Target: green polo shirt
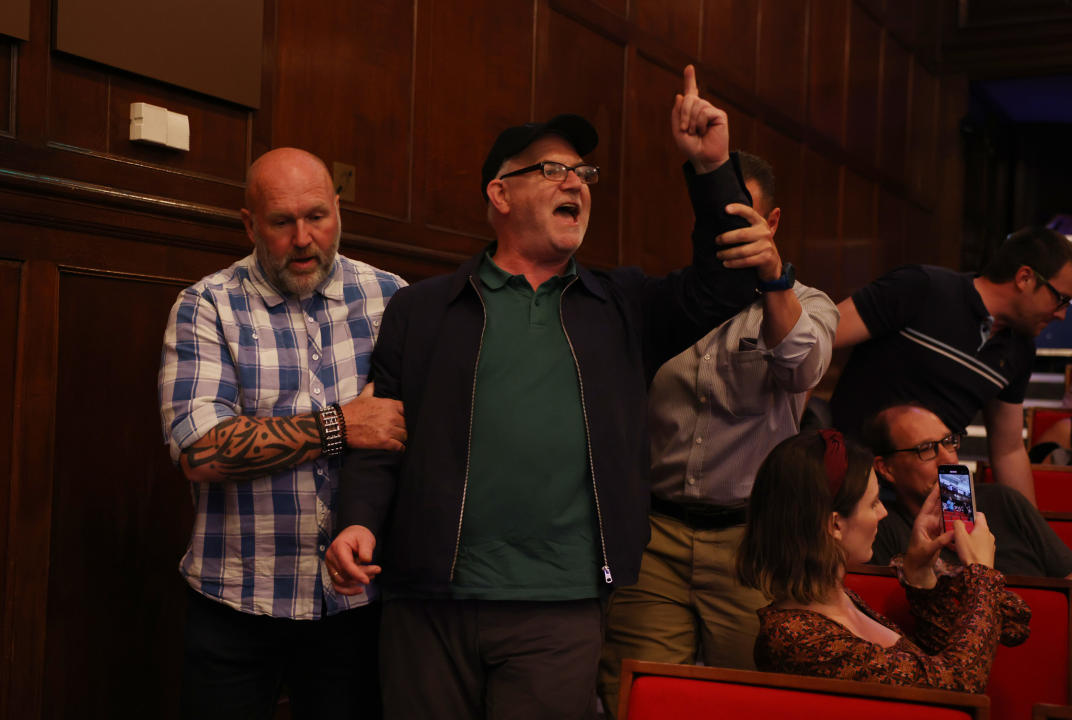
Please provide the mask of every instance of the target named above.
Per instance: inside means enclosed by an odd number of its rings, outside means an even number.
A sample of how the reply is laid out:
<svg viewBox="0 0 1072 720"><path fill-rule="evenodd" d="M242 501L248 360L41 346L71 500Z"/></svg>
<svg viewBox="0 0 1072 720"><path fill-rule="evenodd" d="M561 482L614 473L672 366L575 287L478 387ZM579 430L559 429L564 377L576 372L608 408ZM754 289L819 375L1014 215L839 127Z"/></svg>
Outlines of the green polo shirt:
<svg viewBox="0 0 1072 720"><path fill-rule="evenodd" d="M565 600L598 597L602 577L600 547L592 483L588 469L586 432L576 365L561 323L560 308L562 291L577 274L572 260L565 276L551 277L534 292L524 277L509 275L486 254L478 273L487 315L476 378L469 471L459 548L451 596L495 600Z"/></svg>

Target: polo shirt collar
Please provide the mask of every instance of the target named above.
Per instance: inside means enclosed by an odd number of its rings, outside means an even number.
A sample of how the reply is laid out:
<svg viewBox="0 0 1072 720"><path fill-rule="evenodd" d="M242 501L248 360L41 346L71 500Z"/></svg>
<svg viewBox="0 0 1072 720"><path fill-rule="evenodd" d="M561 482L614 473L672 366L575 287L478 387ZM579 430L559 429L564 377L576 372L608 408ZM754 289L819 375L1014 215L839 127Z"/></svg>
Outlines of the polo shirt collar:
<svg viewBox="0 0 1072 720"><path fill-rule="evenodd" d="M286 297L269 281L255 253L252 256L253 261L250 265L249 282L262 298L266 306L274 307L286 301ZM331 300L341 300L343 296L343 274L341 270L341 264L338 254L336 253L330 273L313 292L318 293Z"/></svg>
<svg viewBox="0 0 1072 720"><path fill-rule="evenodd" d="M505 286L513 277L522 277L510 273L499 266L492 258L492 247L485 251L478 270L478 276L482 283L490 289L497 290ZM564 279L577 274L577 266L575 260L571 257L564 271L561 275L552 276L555 278Z"/></svg>

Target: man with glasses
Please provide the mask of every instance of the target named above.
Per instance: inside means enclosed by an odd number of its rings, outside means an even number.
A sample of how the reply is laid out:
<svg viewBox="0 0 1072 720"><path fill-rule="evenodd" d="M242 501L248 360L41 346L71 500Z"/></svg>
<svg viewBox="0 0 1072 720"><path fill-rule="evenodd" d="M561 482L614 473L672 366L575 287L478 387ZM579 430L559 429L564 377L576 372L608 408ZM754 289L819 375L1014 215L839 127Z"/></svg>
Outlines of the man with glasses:
<svg viewBox="0 0 1072 720"><path fill-rule="evenodd" d="M891 558L907 549L915 517L936 482L939 464L957 464L960 435L953 433L936 415L920 405L898 405L882 411L863 425L864 440L875 455L875 470L880 479L889 513L881 522L873 546L872 563L886 565ZM1072 573L1072 552L1053 531L1035 508L1019 493L1005 486L992 483L976 483L976 508L985 514L989 528L996 541L995 568L1007 574L1050 577L1069 577ZM947 548L942 551L943 560L957 564L956 554Z"/></svg>
<svg viewBox="0 0 1072 720"><path fill-rule="evenodd" d="M747 305L755 296L757 272L726 269L758 267L776 252L768 234L725 212L727 203L750 204L729 140L725 113L700 98L691 65L672 111L672 137L688 159L684 172L695 211L694 264L665 278L649 278L636 269L588 270L574 260L588 223L598 168L583 158L597 147L597 131L583 118L571 114L507 129L494 142L483 166L481 190L496 242L448 276L426 280L394 295L372 359L377 394L403 401L408 435L405 453L353 452L343 466L341 532L327 554L340 592L358 591L381 566L385 600L381 652L385 715L400 718L594 718L595 678L601 643L601 600L612 587L634 583L648 532L648 443L645 426L647 384L661 364ZM376 541L383 542L381 563L370 567Z"/></svg>
<svg viewBox="0 0 1072 720"><path fill-rule="evenodd" d="M1029 460L1022 438L1023 420L1022 404L1034 358L1034 339L1052 320L1064 318L1072 288L1072 244L1062 234L1043 228L1026 228L1007 237L978 277L933 266L904 266L863 287L837 306L841 314L834 348L856 346L839 379L830 403L836 428L855 436L865 419L891 404L918 401L930 408L955 432L963 433L973 417L981 408L987 430L989 457L997 482L1017 489L1034 505L1034 490Z"/></svg>

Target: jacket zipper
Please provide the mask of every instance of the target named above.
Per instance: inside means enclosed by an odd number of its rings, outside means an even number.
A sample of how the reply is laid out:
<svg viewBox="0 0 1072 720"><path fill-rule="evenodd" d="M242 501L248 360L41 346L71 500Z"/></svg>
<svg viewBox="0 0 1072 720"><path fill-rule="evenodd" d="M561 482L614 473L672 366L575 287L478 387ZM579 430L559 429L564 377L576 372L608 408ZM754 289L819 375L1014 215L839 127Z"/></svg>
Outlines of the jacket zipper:
<svg viewBox="0 0 1072 720"><path fill-rule="evenodd" d="M487 321L486 304L471 274L468 279L481 303L483 315L483 319L477 357L474 367L471 396L470 417L468 429L465 472L461 502L458 519L455 546L451 564L448 582L453 582L460 545L465 504L467 493L471 459L472 429L475 406L475 395L477 375Z"/></svg>
<svg viewBox="0 0 1072 720"><path fill-rule="evenodd" d="M592 451L591 437L582 377L579 364L573 344L565 325L562 299L569 288L578 279L575 274L563 289L560 298L559 311L561 327L570 349L577 376L581 399L581 404L586 436L586 447L591 470L593 494L596 508L600 543L603 562L602 570L606 584L613 584L613 579L609 564L606 547L603 520L596 481L596 473Z"/></svg>

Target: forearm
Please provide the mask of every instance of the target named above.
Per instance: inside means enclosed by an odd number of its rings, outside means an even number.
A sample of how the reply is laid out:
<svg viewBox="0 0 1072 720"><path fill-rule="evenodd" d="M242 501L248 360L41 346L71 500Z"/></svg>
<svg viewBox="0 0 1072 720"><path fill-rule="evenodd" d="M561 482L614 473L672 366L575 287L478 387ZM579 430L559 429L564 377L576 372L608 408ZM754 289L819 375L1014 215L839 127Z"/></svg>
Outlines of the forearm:
<svg viewBox="0 0 1072 720"><path fill-rule="evenodd" d="M1037 506L1029 458L1025 447L1021 446L1004 449L996 448L991 443L989 455L995 481L1018 490L1033 506Z"/></svg>
<svg viewBox="0 0 1072 720"><path fill-rule="evenodd" d="M320 433L314 413L285 417L237 417L221 422L183 452L180 458L180 467L190 482L214 482L243 480L266 476L317 458L321 453Z"/></svg>
<svg viewBox="0 0 1072 720"><path fill-rule="evenodd" d="M791 290L768 292L763 295L764 315L761 329L764 342L767 348L773 348L783 341L798 322L803 310L800 302L795 292Z"/></svg>

